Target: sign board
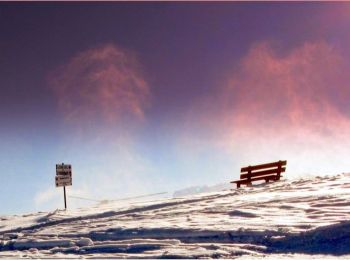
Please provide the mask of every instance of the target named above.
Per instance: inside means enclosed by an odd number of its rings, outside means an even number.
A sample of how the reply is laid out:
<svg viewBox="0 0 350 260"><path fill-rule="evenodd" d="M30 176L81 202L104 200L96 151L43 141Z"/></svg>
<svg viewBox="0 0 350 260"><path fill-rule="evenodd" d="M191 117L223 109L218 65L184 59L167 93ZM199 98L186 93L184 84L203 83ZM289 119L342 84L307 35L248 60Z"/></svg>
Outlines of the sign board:
<svg viewBox="0 0 350 260"><path fill-rule="evenodd" d="M56 164L56 172L55 181L56 187L62 187L63 185L64 197L64 203L65 209L67 209L66 196L66 186L71 186L72 184L72 168L70 164L66 164L62 163L63 164Z"/></svg>
<svg viewBox="0 0 350 260"><path fill-rule="evenodd" d="M71 186L72 184L72 169L71 165L67 164L56 164L56 174L55 181L56 187L67 186Z"/></svg>

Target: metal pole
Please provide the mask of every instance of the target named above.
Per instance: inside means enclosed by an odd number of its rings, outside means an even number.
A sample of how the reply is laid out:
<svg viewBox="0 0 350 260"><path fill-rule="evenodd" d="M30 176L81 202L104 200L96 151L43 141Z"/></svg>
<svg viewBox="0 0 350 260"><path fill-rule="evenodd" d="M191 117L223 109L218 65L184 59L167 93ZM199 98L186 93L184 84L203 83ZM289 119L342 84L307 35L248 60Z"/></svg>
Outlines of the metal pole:
<svg viewBox="0 0 350 260"><path fill-rule="evenodd" d="M65 186L63 186L64 192L64 199L65 211L67 209L66 198L66 190Z"/></svg>

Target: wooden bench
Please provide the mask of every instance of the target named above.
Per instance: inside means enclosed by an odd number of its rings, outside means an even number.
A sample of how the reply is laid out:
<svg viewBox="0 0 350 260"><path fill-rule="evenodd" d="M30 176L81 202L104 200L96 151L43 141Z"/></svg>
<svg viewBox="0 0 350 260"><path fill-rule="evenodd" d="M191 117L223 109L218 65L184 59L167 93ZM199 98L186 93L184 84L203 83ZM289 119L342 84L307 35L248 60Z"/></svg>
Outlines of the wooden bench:
<svg viewBox="0 0 350 260"><path fill-rule="evenodd" d="M240 180L230 182L232 183L236 183L238 188L243 184L248 185L246 186L251 185L253 181L265 180L265 182L269 182L270 180L275 181L279 180L283 171L284 173L286 169L285 167L287 163L287 161L279 161L271 163L245 167L241 168L241 171Z"/></svg>

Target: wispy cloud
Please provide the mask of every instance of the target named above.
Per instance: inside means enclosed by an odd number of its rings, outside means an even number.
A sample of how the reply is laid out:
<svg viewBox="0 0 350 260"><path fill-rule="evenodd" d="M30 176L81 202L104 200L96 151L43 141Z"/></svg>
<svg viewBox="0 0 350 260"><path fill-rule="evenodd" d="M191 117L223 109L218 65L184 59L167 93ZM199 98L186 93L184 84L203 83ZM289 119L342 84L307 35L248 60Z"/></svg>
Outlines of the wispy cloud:
<svg viewBox="0 0 350 260"><path fill-rule="evenodd" d="M242 164L279 159L290 159L290 169L295 173L315 171L321 172L344 171L350 171L350 164L346 158L350 150L349 131L350 127L349 106L347 102L350 98L350 77L344 58L330 45L324 42L307 43L294 49L287 53L282 54L268 42L262 42L252 46L248 53L241 60L238 67L229 74L226 83L220 88L216 97L208 97L197 103L191 114L189 122L195 122L212 135L211 143L223 148Z"/></svg>
<svg viewBox="0 0 350 260"><path fill-rule="evenodd" d="M307 128L318 132L323 129L328 128L334 129L334 127L325 123L331 121L343 119L346 105L350 94L349 82L350 78L346 72L347 70L337 52L325 43L308 43L294 50L285 56L279 57L267 43L255 45L241 62L240 69L231 76L224 90L224 111L229 112L224 116L235 122L229 124L249 125L253 126L257 123L267 126L272 125L278 129L290 129L291 125L300 128Z"/></svg>
<svg viewBox="0 0 350 260"><path fill-rule="evenodd" d="M141 72L141 66L136 55L113 44L109 44L84 51L71 58L66 64L50 74L49 78L50 84L57 98L59 107L67 123L83 128L96 124L101 124L105 126L117 125L126 120L142 120L144 117L144 111L150 100L150 92L149 87Z"/></svg>

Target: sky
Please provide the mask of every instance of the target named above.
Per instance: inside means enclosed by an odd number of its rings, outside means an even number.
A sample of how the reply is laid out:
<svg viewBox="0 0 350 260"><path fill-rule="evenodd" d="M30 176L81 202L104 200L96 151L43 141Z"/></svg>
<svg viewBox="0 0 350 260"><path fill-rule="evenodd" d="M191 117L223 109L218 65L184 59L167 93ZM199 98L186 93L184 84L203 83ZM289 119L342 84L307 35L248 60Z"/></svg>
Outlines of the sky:
<svg viewBox="0 0 350 260"><path fill-rule="evenodd" d="M73 186L67 188L68 195L99 199L113 199L157 192L171 192L190 186L213 185L238 179L240 167L283 159L288 161L285 178L294 178L350 172L350 72L350 2L310 2L122 2L0 2L0 114L1 118L0 173L0 214L20 214L26 212L52 210L63 207L62 189L54 186L55 163L72 163L73 175ZM82 206L81 202L70 198L67 207Z"/></svg>

